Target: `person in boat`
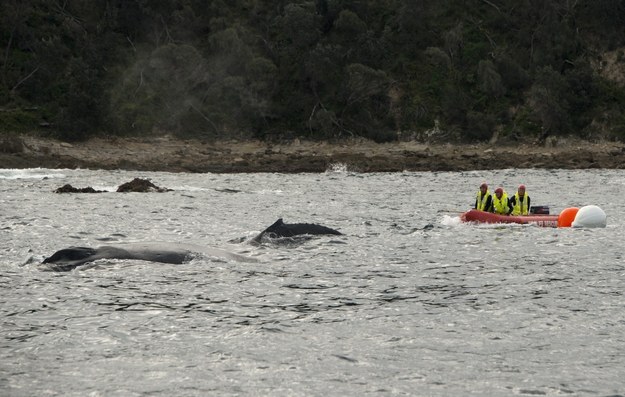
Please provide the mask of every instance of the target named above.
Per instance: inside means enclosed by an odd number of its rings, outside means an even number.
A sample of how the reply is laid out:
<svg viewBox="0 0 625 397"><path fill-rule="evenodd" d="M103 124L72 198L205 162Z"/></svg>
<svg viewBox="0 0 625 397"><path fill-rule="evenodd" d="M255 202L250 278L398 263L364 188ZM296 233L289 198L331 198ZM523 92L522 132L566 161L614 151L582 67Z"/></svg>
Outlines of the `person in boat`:
<svg viewBox="0 0 625 397"><path fill-rule="evenodd" d="M495 194L492 198L492 207L495 214L505 215L509 215L512 211L508 197L505 191L500 186L495 190Z"/></svg>
<svg viewBox="0 0 625 397"><path fill-rule="evenodd" d="M475 209L488 212L492 212L492 195L488 189L488 186L485 182L480 185L477 195L475 203L474 208Z"/></svg>
<svg viewBox="0 0 625 397"><path fill-rule="evenodd" d="M530 207L530 198L526 191L525 185L521 184L518 188L517 193L509 199L509 203L512 210L512 215L528 215Z"/></svg>

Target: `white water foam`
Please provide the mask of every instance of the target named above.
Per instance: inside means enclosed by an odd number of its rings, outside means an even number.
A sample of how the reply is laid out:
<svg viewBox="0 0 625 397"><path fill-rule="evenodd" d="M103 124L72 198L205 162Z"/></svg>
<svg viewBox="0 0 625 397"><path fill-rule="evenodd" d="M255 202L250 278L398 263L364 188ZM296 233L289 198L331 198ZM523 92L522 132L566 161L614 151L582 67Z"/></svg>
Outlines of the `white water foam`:
<svg viewBox="0 0 625 397"><path fill-rule="evenodd" d="M31 169L0 169L0 179L14 180L21 179L41 179L54 178L61 179L66 178L66 174L59 171L47 169L37 168L33 168Z"/></svg>

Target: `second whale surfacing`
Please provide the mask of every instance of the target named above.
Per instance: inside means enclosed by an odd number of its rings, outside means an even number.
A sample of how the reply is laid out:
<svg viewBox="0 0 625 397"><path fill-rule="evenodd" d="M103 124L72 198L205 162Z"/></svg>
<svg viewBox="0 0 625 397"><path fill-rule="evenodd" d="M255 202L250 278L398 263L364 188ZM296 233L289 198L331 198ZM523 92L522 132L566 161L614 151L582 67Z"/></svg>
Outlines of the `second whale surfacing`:
<svg viewBox="0 0 625 397"><path fill-rule="evenodd" d="M284 223L282 217L273 224L264 230L250 241L253 244L259 244L266 238L272 239L281 238L290 238L298 236L325 235L343 235L341 232L322 225L306 223L300 223L290 224Z"/></svg>
<svg viewBox="0 0 625 397"><path fill-rule="evenodd" d="M245 262L256 262L256 259L233 253L225 250L214 248L208 248L187 244L157 243L133 243L107 246L93 247L70 247L56 252L42 262L49 270L68 271L87 263L102 259L125 259L174 264L180 264L188 262L198 255L205 255Z"/></svg>

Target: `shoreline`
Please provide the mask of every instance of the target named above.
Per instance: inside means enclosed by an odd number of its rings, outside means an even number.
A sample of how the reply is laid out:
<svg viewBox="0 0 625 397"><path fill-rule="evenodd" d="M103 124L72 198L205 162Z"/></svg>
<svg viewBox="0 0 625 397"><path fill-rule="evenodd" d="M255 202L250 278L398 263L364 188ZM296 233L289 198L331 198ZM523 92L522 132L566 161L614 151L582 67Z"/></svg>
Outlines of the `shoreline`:
<svg viewBox="0 0 625 397"><path fill-rule="evenodd" d="M272 143L256 141L220 141L182 140L169 137L129 138L93 138L83 142L67 143L52 139L24 135L0 138L0 168L102 169L107 170L119 169L124 170L205 173L245 173L274 172L278 173L323 172L337 167L355 172L450 171L460 171L517 168L560 169L625 169L625 144L617 142L592 143L579 140L560 139L550 147L526 145L460 144L428 144L411 141L378 144L364 139L353 139L334 143L296 140L286 143Z"/></svg>

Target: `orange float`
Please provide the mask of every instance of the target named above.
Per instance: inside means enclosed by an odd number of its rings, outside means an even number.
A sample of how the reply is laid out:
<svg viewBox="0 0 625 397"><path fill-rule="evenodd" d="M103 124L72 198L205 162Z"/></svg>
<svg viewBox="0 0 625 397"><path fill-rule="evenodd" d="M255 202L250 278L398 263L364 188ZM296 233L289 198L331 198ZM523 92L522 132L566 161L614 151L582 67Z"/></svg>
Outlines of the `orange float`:
<svg viewBox="0 0 625 397"><path fill-rule="evenodd" d="M575 207L571 207L565 209L559 214L557 224L558 227L571 227L572 224L579 210L579 208Z"/></svg>

